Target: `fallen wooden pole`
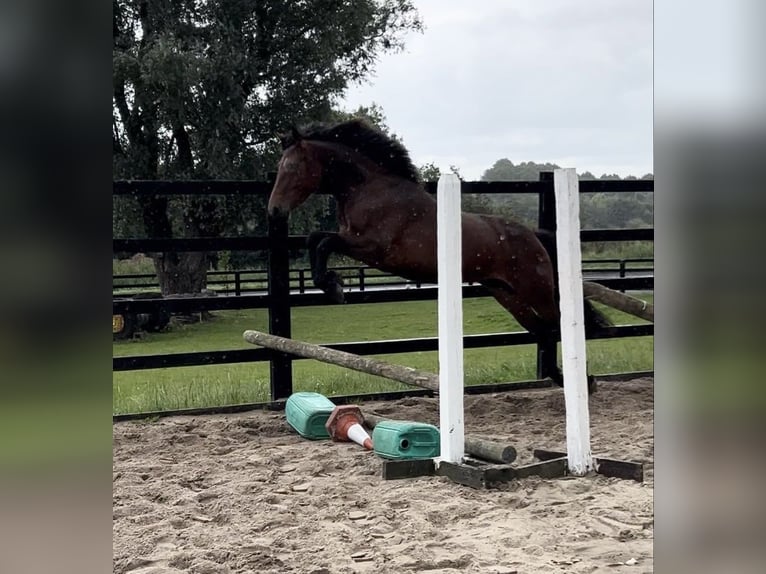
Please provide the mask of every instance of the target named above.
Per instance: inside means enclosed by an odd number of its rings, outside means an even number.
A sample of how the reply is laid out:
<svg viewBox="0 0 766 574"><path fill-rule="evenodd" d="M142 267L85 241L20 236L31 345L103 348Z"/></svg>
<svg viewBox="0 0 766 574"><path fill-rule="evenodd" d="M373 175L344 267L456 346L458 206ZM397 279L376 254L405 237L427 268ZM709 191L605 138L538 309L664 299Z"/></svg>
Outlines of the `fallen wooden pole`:
<svg viewBox="0 0 766 574"><path fill-rule="evenodd" d="M465 443L465 452L473 457L492 462L509 464L513 462L517 456L517 450L512 446L467 434L464 439ZM386 417L365 412L363 414L364 422L369 428L373 428L379 423L385 420L390 420Z"/></svg>
<svg viewBox="0 0 766 574"><path fill-rule="evenodd" d="M242 337L248 342L256 345L307 358L315 359L326 363L338 365L354 370L382 377L437 392L439 391L439 382L438 375L412 368L393 364L369 357L365 357L312 344L252 330L246 330Z"/></svg>
<svg viewBox="0 0 766 574"><path fill-rule="evenodd" d="M639 299L608 288L600 284L592 282L583 282L583 293L586 299L598 301L603 304L617 309L646 320L654 322L654 309L653 305Z"/></svg>

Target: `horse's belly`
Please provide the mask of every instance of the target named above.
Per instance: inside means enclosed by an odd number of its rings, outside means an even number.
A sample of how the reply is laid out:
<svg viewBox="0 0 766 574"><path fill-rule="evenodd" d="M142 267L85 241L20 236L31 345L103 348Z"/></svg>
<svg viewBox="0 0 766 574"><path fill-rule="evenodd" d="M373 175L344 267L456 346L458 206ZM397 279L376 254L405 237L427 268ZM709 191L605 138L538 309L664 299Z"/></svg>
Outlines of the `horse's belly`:
<svg viewBox="0 0 766 574"><path fill-rule="evenodd" d="M403 240L395 243L387 250L378 265L373 265L386 271L414 281L437 283L438 277L437 243L429 238L424 240L418 239ZM470 233L463 233L462 250L462 270L463 280L467 282L477 282L486 278L496 263L497 254L495 250L503 247L478 240Z"/></svg>
<svg viewBox="0 0 766 574"><path fill-rule="evenodd" d="M394 244L387 250L381 266L385 271L396 274L406 279L423 282L436 282L437 277L436 247L434 241L403 241Z"/></svg>

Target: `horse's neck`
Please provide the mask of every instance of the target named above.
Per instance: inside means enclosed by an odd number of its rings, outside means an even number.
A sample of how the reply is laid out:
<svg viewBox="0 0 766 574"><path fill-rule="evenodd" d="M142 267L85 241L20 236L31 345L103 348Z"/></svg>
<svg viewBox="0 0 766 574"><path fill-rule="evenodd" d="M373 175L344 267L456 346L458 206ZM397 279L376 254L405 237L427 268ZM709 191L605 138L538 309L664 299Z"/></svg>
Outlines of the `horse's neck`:
<svg viewBox="0 0 766 574"><path fill-rule="evenodd" d="M372 170L361 170L357 180L345 180L332 190L328 190L335 198L340 209L352 207L361 203L369 207L376 206L382 208L387 208L394 202L404 201L408 204L421 205L428 205L435 203L435 199L425 191L422 185L381 171L376 167Z"/></svg>
<svg viewBox="0 0 766 574"><path fill-rule="evenodd" d="M435 201L419 184L391 174L363 155L344 147L325 144L321 146L323 162L327 171L327 177L323 179L322 190L334 197L338 205L340 216L347 209L351 209L360 203L371 205L390 205L392 198L391 191L395 190L395 194L406 198L408 203L429 204Z"/></svg>
<svg viewBox="0 0 766 574"><path fill-rule="evenodd" d="M344 202L350 199L358 188L363 187L371 177L376 166L366 157L345 147L324 143L320 144L321 156L325 171L322 183L323 191L334 196L337 202Z"/></svg>

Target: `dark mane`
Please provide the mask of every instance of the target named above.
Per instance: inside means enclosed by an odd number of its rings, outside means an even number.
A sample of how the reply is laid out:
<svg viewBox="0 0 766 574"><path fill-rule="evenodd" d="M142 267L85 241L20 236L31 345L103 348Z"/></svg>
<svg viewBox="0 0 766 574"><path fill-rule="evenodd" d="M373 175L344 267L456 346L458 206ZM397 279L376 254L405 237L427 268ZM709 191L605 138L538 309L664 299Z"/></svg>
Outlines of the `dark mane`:
<svg viewBox="0 0 766 574"><path fill-rule="evenodd" d="M413 165L408 152L401 143L388 136L362 119L354 119L334 125L314 124L297 131L302 139L329 142L346 146L365 156L383 169L401 177L416 183L420 181L417 168Z"/></svg>

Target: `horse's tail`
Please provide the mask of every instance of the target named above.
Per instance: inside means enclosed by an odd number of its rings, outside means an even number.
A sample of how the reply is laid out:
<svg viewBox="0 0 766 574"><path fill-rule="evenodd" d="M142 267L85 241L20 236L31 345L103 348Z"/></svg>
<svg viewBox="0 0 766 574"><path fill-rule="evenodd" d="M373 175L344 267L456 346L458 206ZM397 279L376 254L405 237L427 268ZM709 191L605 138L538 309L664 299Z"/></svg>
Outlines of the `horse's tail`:
<svg viewBox="0 0 766 574"><path fill-rule="evenodd" d="M595 307L591 301L586 298L583 302L584 312L584 324L586 337L589 337L599 330L605 328L613 326L613 323L600 311ZM549 255L554 269L557 269L557 265L555 237L554 233L546 230L537 229L535 233L537 237ZM559 301L559 295L558 274L554 272L555 297L557 302Z"/></svg>

